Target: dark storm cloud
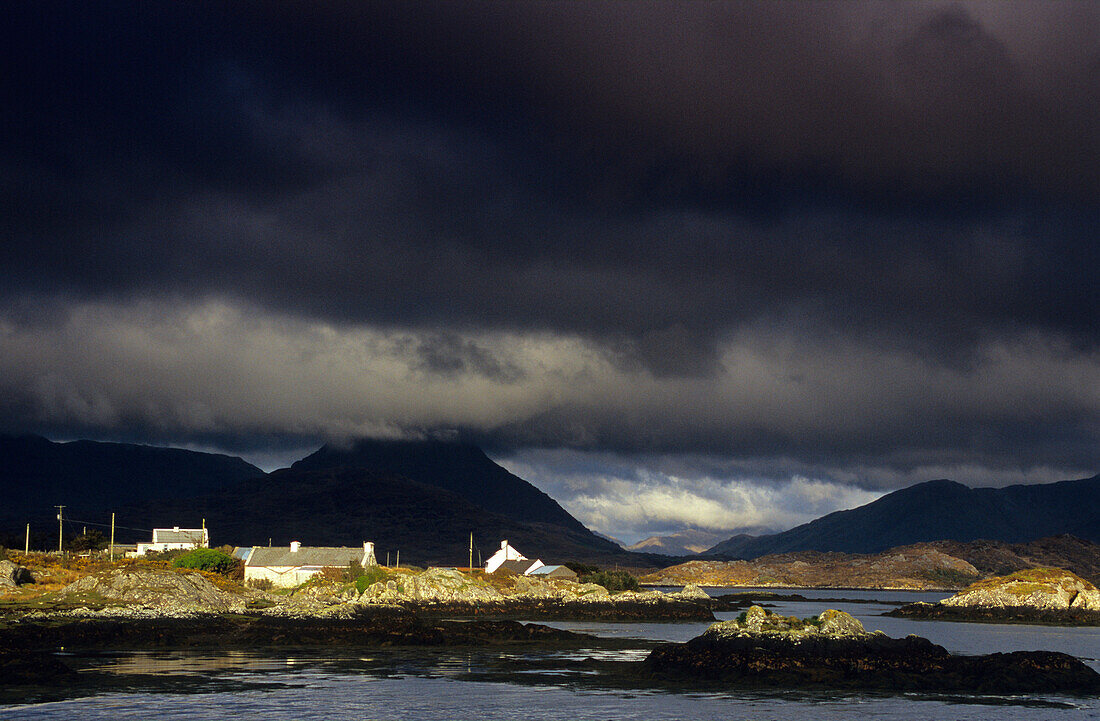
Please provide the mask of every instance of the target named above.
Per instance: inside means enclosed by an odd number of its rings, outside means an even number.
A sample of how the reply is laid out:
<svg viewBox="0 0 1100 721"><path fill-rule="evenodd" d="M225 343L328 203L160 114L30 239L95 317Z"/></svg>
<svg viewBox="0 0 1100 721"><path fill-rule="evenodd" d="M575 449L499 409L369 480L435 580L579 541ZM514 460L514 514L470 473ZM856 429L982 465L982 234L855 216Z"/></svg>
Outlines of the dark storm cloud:
<svg viewBox="0 0 1100 721"><path fill-rule="evenodd" d="M1089 467L1097 462L1096 355L1100 295L1095 292L1100 193L1100 11L1084 3L339 3L33 4L12 11L5 28L0 186L9 207L0 216L0 338L9 360L5 425L214 442L240 449L352 433L403 434L454 429L497 447L535 445L668 453L687 451L865 471L866 484L890 485L928 467ZM220 307L243 313L223 324Z"/></svg>

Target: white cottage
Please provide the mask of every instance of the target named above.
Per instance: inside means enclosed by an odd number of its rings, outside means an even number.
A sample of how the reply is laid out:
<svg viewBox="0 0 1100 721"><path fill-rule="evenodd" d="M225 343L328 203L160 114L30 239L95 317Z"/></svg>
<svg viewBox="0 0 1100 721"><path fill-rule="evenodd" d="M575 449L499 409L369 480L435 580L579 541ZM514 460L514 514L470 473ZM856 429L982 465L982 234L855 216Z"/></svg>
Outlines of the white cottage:
<svg viewBox="0 0 1100 721"><path fill-rule="evenodd" d="M363 547L304 547L295 540L287 547L252 547L245 556L245 582L267 578L277 587L293 587L303 583L326 567L346 567L354 561L365 567L377 564L373 542L364 542Z"/></svg>
<svg viewBox="0 0 1100 721"><path fill-rule="evenodd" d="M192 529L186 529L178 527L153 529L152 542L148 543L137 543L135 555L142 556L149 552L161 552L181 549L186 550L209 547L209 536L206 528Z"/></svg>
<svg viewBox="0 0 1100 721"><path fill-rule="evenodd" d="M532 571L544 565L542 561L537 559L533 561L509 545L507 540L503 540L500 549L489 558L485 565L486 573L493 573L505 569L521 575L527 575Z"/></svg>

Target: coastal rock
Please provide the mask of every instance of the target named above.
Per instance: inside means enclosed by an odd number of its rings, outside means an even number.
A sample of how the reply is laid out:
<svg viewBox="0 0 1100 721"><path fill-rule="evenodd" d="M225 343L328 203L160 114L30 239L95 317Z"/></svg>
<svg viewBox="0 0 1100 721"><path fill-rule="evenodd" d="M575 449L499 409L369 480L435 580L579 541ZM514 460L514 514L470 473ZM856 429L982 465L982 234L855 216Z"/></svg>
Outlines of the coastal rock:
<svg viewBox="0 0 1100 721"><path fill-rule="evenodd" d="M357 603L385 604L404 603L474 603L498 601L503 595L486 581L474 578L452 569L433 568L418 574L403 574L399 577L377 582L368 587L358 599Z"/></svg>
<svg viewBox="0 0 1100 721"><path fill-rule="evenodd" d="M643 675L679 684L701 682L747 687L804 688L813 687L972 693L1020 693L1065 692L1091 694L1100 692L1100 674L1070 655L1048 652L1020 652L982 656L952 656L943 648L915 635L895 640L880 632L868 633L857 620L842 611L829 611L810 619L786 618L753 606L740 620L715 623L701 635L683 644L673 644L653 650L643 665Z"/></svg>
<svg viewBox="0 0 1100 721"><path fill-rule="evenodd" d="M1067 625L1076 626L1100 626L1100 592L1089 582L1068 571L1051 568L1039 568L1014 572L1008 575L979 581L955 595L936 604L917 603L904 606L887 613L891 616L952 621Z"/></svg>
<svg viewBox="0 0 1100 721"><path fill-rule="evenodd" d="M755 604L748 609L736 620L718 622L710 626L700 638L727 639L737 637L781 638L788 641L796 642L809 638L849 638L870 636L860 621L845 612L831 609L825 611L819 616L808 619L798 619L773 613Z"/></svg>
<svg viewBox="0 0 1100 721"><path fill-rule="evenodd" d="M1047 610L1081 609L1087 611L1100 611L1100 591L1089 582L1068 571L1052 568L1039 568L1020 571L1005 576L988 579L978 582L951 597L940 602L943 606L996 608L1023 607Z"/></svg>
<svg viewBox="0 0 1100 721"><path fill-rule="evenodd" d="M10 561L6 560L0 560L0 587L15 587L19 585L35 582L33 577L29 570Z"/></svg>
<svg viewBox="0 0 1100 721"><path fill-rule="evenodd" d="M138 569L122 568L102 573L89 575L65 587L59 594L59 600L69 603L78 603L90 606L126 606L148 609L166 617L179 614L242 612L246 610L246 599L242 596L222 591L198 573L182 573L159 569Z"/></svg>

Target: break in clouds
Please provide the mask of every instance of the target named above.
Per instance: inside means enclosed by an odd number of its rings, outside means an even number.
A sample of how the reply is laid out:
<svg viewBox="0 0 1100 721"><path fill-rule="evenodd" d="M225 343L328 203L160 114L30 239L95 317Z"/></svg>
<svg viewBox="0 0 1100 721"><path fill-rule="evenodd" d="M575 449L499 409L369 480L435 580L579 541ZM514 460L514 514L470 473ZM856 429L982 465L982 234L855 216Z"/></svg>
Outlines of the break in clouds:
<svg viewBox="0 0 1100 721"><path fill-rule="evenodd" d="M1100 189L1100 11L1087 3L447 3L244 4L222 6L37 4L14 10L3 31L5 131L0 137L0 187L9 202L0 229L0 431L187 445L243 454L272 467L327 439L355 436L456 436L475 440L597 529L627 537L683 527L785 526L911 483L944 476L976 485L1050 481L1095 474L1100 436L1100 295L1095 292Z"/></svg>

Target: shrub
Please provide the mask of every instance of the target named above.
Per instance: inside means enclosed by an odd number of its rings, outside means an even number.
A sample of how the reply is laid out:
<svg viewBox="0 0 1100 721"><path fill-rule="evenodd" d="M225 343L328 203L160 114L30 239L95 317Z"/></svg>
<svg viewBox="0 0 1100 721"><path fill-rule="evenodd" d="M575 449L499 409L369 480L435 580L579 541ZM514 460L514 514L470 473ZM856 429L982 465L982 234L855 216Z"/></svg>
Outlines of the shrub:
<svg viewBox="0 0 1100 721"><path fill-rule="evenodd" d="M379 566L372 566L367 569L355 579L355 585L358 593L362 594L367 588L375 583L388 579L389 575L384 569Z"/></svg>
<svg viewBox="0 0 1100 721"><path fill-rule="evenodd" d="M609 593L616 593L624 591L638 591L640 586L636 578L627 572L619 570L599 571L581 576L579 580L584 583L594 583L602 586L607 589Z"/></svg>
<svg viewBox="0 0 1100 721"><path fill-rule="evenodd" d="M274 584L272 580L267 578L255 578L247 582L249 586L258 590L265 591L269 591L274 588Z"/></svg>
<svg viewBox="0 0 1100 721"><path fill-rule="evenodd" d="M575 572L579 577L599 572L601 570L598 566L586 564L575 561L570 561L563 564L568 568Z"/></svg>
<svg viewBox="0 0 1100 721"><path fill-rule="evenodd" d="M93 529L71 539L66 545L68 550L72 552L94 551L104 548L108 545L108 541L100 531Z"/></svg>
<svg viewBox="0 0 1100 721"><path fill-rule="evenodd" d="M172 562L172 566L178 568L198 569L229 575L235 572L241 566L241 561L229 555L215 549L197 548L177 557Z"/></svg>

